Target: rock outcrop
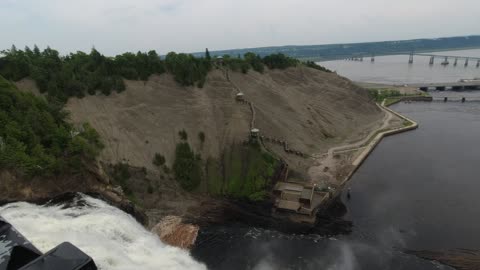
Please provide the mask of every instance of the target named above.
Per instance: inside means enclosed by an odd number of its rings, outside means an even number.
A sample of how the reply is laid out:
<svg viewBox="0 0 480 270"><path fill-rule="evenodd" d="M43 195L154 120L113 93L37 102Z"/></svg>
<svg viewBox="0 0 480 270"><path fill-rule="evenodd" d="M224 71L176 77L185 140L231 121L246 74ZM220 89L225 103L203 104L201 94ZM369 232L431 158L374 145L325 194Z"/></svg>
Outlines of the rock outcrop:
<svg viewBox="0 0 480 270"><path fill-rule="evenodd" d="M158 235L161 240L165 243L174 246L184 249L190 249L194 244L198 234L199 227L195 225L183 223L182 218L177 216L165 216L152 230L152 232Z"/></svg>

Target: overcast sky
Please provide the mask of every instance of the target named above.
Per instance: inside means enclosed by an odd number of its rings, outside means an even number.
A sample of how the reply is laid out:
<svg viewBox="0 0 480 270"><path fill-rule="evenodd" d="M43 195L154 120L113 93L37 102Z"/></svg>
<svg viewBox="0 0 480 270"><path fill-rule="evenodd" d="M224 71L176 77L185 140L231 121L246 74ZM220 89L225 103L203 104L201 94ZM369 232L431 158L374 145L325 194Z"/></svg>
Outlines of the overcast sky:
<svg viewBox="0 0 480 270"><path fill-rule="evenodd" d="M0 0L0 49L10 48L11 44L16 44L20 48L35 44L42 48L48 45L59 50L63 53L80 50L88 51L94 46L104 54L111 55L123 52L154 49L163 54L170 51L185 52L203 51L207 47L211 50L268 46L322 44L388 40L480 34L480 0Z"/></svg>

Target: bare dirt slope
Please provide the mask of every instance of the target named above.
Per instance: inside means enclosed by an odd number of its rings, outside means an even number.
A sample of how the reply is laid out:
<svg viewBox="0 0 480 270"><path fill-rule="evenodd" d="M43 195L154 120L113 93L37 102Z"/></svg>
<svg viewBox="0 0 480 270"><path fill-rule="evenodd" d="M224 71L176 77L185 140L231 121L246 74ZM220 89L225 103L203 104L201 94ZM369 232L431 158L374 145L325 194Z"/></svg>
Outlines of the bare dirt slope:
<svg viewBox="0 0 480 270"><path fill-rule="evenodd" d="M383 113L369 98L366 91L356 86L348 80L331 73L327 73L304 67L298 67L285 70L272 70L263 75L252 71L246 75L238 73L234 73L230 76L233 83L244 92L247 99L254 102L256 110L256 124L262 134L283 139L289 143L289 147L309 154L315 154L327 152L330 147L347 142L359 140L364 137L382 121ZM295 168L303 172L310 164L311 159L306 160L285 153L280 147L276 147L277 152Z"/></svg>
<svg viewBox="0 0 480 270"><path fill-rule="evenodd" d="M220 71L215 71L209 75L207 84L204 89L180 87L170 75L152 76L148 82L132 81L127 81L127 90L120 94L89 96L82 99L71 99L67 106L74 123L89 122L97 129L106 143L106 147L101 156L102 160L111 163L127 161L130 165L155 169L152 160L156 152L165 156L169 167L173 162L176 143L180 141L178 132L184 129L188 135L188 141L196 151L202 152L202 156L218 157L224 146L235 141L239 142L245 139L248 134L249 121L249 109L243 106L237 106L234 99L235 95L230 84L225 81ZM198 137L199 132L205 132L205 143L201 143Z"/></svg>
<svg viewBox="0 0 480 270"><path fill-rule="evenodd" d="M289 147L311 155L327 152L330 147L360 140L380 125L384 114L369 98L366 91L346 79L333 74L301 66L284 70L266 70L264 74L251 71L246 74L230 71L228 80L224 71L218 69L209 73L204 88L183 87L176 83L169 74L153 75L147 82L135 81L126 81L127 90L119 94L88 96L81 99L71 98L66 107L71 113L71 121L76 124L89 122L98 130L106 145L101 155L101 162L114 163L125 161L132 166L145 167L150 170L157 170L152 161L154 154L159 153L166 157L168 166L172 165L176 143L180 141L178 134L183 128L187 131L189 144L204 157L218 158L229 145L243 141L248 137L252 115L249 106L235 101L235 96L238 90L244 93L247 100L252 102L256 110L255 127L260 128L261 134L288 141ZM285 153L282 146L268 145L276 154L286 160L294 170L305 173L314 160ZM34 82L27 80L23 80L16 85L21 89L36 92ZM198 137L198 132L205 132L206 141L202 144Z"/></svg>

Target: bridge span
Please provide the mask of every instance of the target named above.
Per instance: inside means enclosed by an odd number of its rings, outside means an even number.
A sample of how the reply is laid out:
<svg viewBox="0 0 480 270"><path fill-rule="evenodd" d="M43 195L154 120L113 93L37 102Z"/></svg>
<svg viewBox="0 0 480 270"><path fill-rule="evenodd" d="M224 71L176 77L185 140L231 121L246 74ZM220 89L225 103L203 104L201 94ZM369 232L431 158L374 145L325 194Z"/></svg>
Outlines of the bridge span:
<svg viewBox="0 0 480 270"><path fill-rule="evenodd" d="M406 53L399 53L395 55L403 55L408 56L408 63L411 64L414 62L414 56L430 57L429 65L434 65L436 59L442 60L440 64L445 66L449 65L453 59L453 66L457 66L459 63L459 61L463 61L463 64L466 68L469 64L471 62L475 63L475 65L478 69L480 66L480 57L458 56L445 55L426 53L418 53L412 52L408 54ZM364 54L359 54L345 58L345 60L354 61L359 61L363 62L365 58L366 59L370 59L370 62L375 62L375 53L370 54L366 53Z"/></svg>
<svg viewBox="0 0 480 270"><path fill-rule="evenodd" d="M470 81L465 81L449 83L435 83L425 84L427 83L419 84L411 84L408 86L412 87L417 88L423 91L436 90L441 91L450 90L454 91L471 90L480 90L480 80L474 80Z"/></svg>

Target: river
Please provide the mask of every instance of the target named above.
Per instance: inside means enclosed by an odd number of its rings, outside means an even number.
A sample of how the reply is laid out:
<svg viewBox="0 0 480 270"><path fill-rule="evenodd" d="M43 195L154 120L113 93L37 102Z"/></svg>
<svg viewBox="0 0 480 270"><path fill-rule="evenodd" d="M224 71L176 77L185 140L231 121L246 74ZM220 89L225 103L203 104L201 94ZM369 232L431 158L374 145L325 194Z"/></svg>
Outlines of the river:
<svg viewBox="0 0 480 270"><path fill-rule="evenodd" d="M426 56L414 56L414 61L412 65L408 64L409 55L394 55L392 56L383 56L375 57L375 62L371 63L370 58L365 58L363 62L342 60L321 62L319 64L328 68L354 81L376 83L399 84L422 83L447 82L456 82L462 79L472 79L480 76L480 68L476 68L476 61L470 60L468 67L464 67L465 60L459 60L457 66L453 66L454 58L449 59L450 64L446 66L441 65L443 58L435 58L434 66L429 65L430 58ZM458 56L480 57L480 49L474 49L470 50L452 51L437 52L433 53L437 55Z"/></svg>
<svg viewBox="0 0 480 270"><path fill-rule="evenodd" d="M201 232L193 254L213 269L450 269L437 263L419 259L414 256L404 254L401 250L436 250L460 248L480 249L480 203L478 174L480 176L480 147L477 140L480 129L480 103L475 102L459 103L430 102L393 105L393 109L417 121L421 125L419 129L384 139L350 181L352 199L342 198L348 210L344 218L353 221L353 230L351 234L332 237L323 237L316 235L287 235L273 231L253 228L211 228Z"/></svg>
<svg viewBox="0 0 480 270"><path fill-rule="evenodd" d="M57 204L43 206L20 202L11 204L0 207L0 214L8 221L41 251L45 253L63 242L70 242L92 257L100 270L131 270L135 269L148 270L169 269L176 270L191 269L195 270L206 269L205 265L197 262L191 258L187 252L167 245L161 242L157 236L149 232L131 216L120 210L100 200L79 193L74 199ZM0 264L2 261L2 257L0 252Z"/></svg>

